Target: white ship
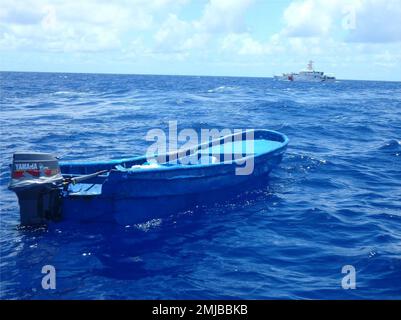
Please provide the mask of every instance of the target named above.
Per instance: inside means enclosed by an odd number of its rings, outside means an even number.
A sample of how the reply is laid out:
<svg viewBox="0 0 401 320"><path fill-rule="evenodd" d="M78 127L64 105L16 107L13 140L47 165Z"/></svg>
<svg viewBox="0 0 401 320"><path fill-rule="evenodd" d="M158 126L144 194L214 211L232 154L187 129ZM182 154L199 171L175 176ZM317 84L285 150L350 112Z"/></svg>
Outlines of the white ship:
<svg viewBox="0 0 401 320"><path fill-rule="evenodd" d="M313 67L313 61L309 61L308 65L306 70L303 70L298 73L283 73L283 74L279 76L275 75L274 78L275 80L288 81L302 81L315 82L330 81L334 81L337 79L333 76L329 76L324 74L324 72L319 71L315 71Z"/></svg>

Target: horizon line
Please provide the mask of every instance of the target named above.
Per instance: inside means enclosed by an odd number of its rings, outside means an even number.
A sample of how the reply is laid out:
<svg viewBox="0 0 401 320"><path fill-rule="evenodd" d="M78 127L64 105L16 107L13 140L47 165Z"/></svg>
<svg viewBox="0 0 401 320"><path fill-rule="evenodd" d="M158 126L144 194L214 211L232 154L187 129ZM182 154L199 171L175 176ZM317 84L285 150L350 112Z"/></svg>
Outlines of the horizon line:
<svg viewBox="0 0 401 320"><path fill-rule="evenodd" d="M133 76L137 75L138 76L157 76L188 77L212 77L233 78L258 78L273 79L275 76L257 76L223 75L214 75L180 74L164 74L142 73L126 73L104 72L92 72L62 71L30 71L8 70L0 70L0 73L4 73L8 72L13 73L48 73L71 74L83 74L106 75L125 75L129 76L129 75ZM363 81L386 82L401 82L401 80L388 80L366 79L362 79L340 78L342 79L336 77L336 81Z"/></svg>

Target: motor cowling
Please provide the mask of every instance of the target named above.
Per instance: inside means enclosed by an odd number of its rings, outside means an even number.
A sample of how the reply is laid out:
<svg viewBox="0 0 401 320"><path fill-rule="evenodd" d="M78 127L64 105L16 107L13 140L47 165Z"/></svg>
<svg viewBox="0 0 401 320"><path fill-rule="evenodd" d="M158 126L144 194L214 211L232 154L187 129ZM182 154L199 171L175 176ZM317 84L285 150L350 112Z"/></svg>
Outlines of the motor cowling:
<svg viewBox="0 0 401 320"><path fill-rule="evenodd" d="M57 158L50 154L46 153L21 153L13 154L13 162L11 165L11 180L9 185L9 189L15 192L18 198L20 209L20 219L22 225L34 225L43 224L50 220L59 220L61 217L61 185L63 180Z"/></svg>

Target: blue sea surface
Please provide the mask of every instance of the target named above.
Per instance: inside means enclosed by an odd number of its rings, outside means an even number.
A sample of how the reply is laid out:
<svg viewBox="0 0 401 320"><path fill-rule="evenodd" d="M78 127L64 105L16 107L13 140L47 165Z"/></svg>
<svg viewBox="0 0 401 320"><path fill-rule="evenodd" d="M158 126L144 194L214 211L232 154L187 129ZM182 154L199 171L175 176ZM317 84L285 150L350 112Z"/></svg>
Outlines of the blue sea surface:
<svg viewBox="0 0 401 320"><path fill-rule="evenodd" d="M19 73L1 72L0 76L1 96L1 161L0 298L5 299L311 299L401 299L401 82L343 81L320 83L276 82L268 78L205 77L47 73ZM263 186L240 191L235 197L138 225L122 226L97 222L73 225L67 221L50 224L48 228L29 229L19 228L19 210L16 196L6 188L10 177L9 166L13 152L22 150L48 152L61 156L63 160L105 160L143 154L150 143L144 139L149 129L166 128L171 120L178 121L178 129L191 128L199 131L203 128L264 128L280 131L291 139L283 160ZM57 272L56 290L42 290L43 265L54 265ZM356 289L342 289L342 268L350 264L356 269Z"/></svg>

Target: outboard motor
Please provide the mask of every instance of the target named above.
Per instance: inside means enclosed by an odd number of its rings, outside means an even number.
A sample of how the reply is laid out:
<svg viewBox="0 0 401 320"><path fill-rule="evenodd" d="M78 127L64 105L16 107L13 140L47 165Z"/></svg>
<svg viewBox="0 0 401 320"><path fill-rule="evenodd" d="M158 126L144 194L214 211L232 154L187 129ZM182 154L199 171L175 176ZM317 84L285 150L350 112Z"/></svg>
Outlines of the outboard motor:
<svg viewBox="0 0 401 320"><path fill-rule="evenodd" d="M61 219L61 203L62 199L61 194L63 180L57 158L50 154L46 153L15 153L13 156L13 162L11 166L11 181L9 185L9 189L15 192L18 198L20 209L20 217L22 225L34 225L43 224L50 220L57 220Z"/></svg>

